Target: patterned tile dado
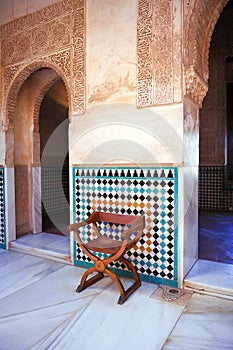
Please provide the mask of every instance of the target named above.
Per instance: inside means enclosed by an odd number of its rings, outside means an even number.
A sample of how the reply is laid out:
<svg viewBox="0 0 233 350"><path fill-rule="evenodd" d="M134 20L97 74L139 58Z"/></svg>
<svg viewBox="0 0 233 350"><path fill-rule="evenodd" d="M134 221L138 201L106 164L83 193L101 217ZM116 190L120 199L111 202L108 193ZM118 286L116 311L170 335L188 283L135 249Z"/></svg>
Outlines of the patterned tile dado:
<svg viewBox="0 0 233 350"><path fill-rule="evenodd" d="M5 192L4 173L4 169L2 168L0 168L0 248L6 248L6 243L5 226Z"/></svg>
<svg viewBox="0 0 233 350"><path fill-rule="evenodd" d="M93 210L136 215L145 214L146 226L144 234L139 243L136 250L133 249L125 255L136 265L142 280L174 286L177 286L177 211L177 194L178 188L177 169L172 167L167 168L137 167L106 167L102 168L92 167L73 167L74 222L84 221ZM74 257L76 265L89 267L90 261L75 243ZM121 275L127 275L124 265L115 264L111 266ZM91 233L89 230L80 232L82 236L90 237ZM105 231L113 231L108 227L104 225L100 228Z"/></svg>

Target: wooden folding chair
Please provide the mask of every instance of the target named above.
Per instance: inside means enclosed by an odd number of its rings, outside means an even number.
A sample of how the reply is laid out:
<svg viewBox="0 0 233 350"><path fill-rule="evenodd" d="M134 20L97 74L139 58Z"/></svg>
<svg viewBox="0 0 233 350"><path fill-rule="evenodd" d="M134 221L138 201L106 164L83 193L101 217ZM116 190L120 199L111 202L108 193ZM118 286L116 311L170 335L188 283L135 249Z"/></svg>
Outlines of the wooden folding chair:
<svg viewBox="0 0 233 350"><path fill-rule="evenodd" d="M120 296L118 300L118 304L123 304L128 297L137 289L141 286L141 282L135 267L134 267L132 263L123 256L127 251L134 247L142 235L145 224L144 216L137 216L100 212L94 211L86 221L69 225L67 230L74 231L77 243L84 253L93 261L94 265L86 270L83 275L79 286L76 291L80 292L101 279L107 274L111 278L118 288L120 292ZM109 269L108 265L117 260L122 263L131 271L135 281L129 288L125 290L118 276L113 271ZM92 229L92 235L94 238L85 243L80 234L80 228L90 225ZM98 273L88 279L88 276L95 272ZM100 258L95 253L103 253ZM122 228L122 232L120 232L120 228Z"/></svg>

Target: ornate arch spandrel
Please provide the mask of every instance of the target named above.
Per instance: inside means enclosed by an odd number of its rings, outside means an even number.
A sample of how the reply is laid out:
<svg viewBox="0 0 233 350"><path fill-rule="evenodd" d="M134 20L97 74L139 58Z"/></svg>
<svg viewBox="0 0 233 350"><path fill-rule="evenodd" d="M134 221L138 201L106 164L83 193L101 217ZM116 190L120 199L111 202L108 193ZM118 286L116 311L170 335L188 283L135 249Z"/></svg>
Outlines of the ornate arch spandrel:
<svg viewBox="0 0 233 350"><path fill-rule="evenodd" d="M20 88L29 76L40 69L51 68L57 75L56 79L61 78L63 81L67 91L69 110L71 109L71 97L70 90L71 92L69 76L70 77L69 70L62 69L64 64L65 67L67 66L64 62L65 55L62 55L62 60L59 60L60 55L56 55L50 57L51 64L48 59L48 61L42 61L34 62L26 66L22 65L16 66L12 66L4 70L4 94L5 98L3 101L3 114L2 127L5 132L9 125L14 126L14 112L16 104L18 92L19 92ZM48 82L48 84L52 84L52 82Z"/></svg>
<svg viewBox="0 0 233 350"><path fill-rule="evenodd" d="M12 109L14 105L14 98L8 98L12 83L25 67L31 65L33 73L33 62L42 62L44 66L48 62L52 69L57 69L58 73L63 77L67 91L69 103L69 115L84 113L85 105L85 29L86 23L85 6L86 2L83 0L65 0L56 3L34 13L20 18L4 25L0 29L1 51L1 66L4 77L2 84L3 129L6 130L8 126L8 120L13 119ZM18 81L19 87L23 82ZM14 89L17 90L16 84Z"/></svg>
<svg viewBox="0 0 233 350"><path fill-rule="evenodd" d="M209 0L205 1L199 0L191 0L187 1L184 1L184 84L184 95L190 98L201 107L204 98L208 90L209 66L209 49L213 31L218 19L228 0Z"/></svg>
<svg viewBox="0 0 233 350"><path fill-rule="evenodd" d="M10 87L7 101L8 111L7 127L5 128L6 134L6 165L11 167L14 163L14 129L15 111L17 100L17 96L20 89L29 76L34 77L36 89L33 94L32 107L31 115L33 122L33 138L31 160L33 166L37 166L40 164L39 139L39 128L38 124L39 120L39 111L41 102L45 94L48 90L57 80L62 79L65 85L66 85L62 77L59 73L59 70L55 71L52 66L47 64L46 67L39 62L35 62L35 63L25 68L14 78Z"/></svg>

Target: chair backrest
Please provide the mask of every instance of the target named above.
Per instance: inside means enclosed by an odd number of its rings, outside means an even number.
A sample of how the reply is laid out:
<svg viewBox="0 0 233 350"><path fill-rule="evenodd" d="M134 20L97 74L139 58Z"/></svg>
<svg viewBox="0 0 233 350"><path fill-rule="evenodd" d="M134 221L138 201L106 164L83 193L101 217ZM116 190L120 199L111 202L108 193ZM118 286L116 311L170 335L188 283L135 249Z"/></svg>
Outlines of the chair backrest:
<svg viewBox="0 0 233 350"><path fill-rule="evenodd" d="M138 216L130 215L118 214L112 213L100 212L94 211L86 221L86 223L93 223L99 221L105 221L111 223L119 224L124 225L141 225L141 229L143 229L145 224L145 221L144 216Z"/></svg>

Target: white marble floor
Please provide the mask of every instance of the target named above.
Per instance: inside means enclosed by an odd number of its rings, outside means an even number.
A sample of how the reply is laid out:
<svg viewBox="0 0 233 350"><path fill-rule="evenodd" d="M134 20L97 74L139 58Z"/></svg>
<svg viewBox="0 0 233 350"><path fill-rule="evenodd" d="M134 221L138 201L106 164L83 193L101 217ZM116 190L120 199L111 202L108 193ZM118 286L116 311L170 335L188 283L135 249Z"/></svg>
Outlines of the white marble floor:
<svg viewBox="0 0 233 350"><path fill-rule="evenodd" d="M84 269L34 256L11 251L0 251L0 350L25 350L29 349L42 350L49 349L90 350L97 349L106 350L123 349L132 350L189 349L222 349L233 349L233 301L221 299L194 293L186 306L157 299L152 296L158 287L154 284L143 282L141 287L122 305L117 305L118 291L113 283L106 277L78 295L75 291ZM129 283L129 279L124 278L124 283Z"/></svg>

